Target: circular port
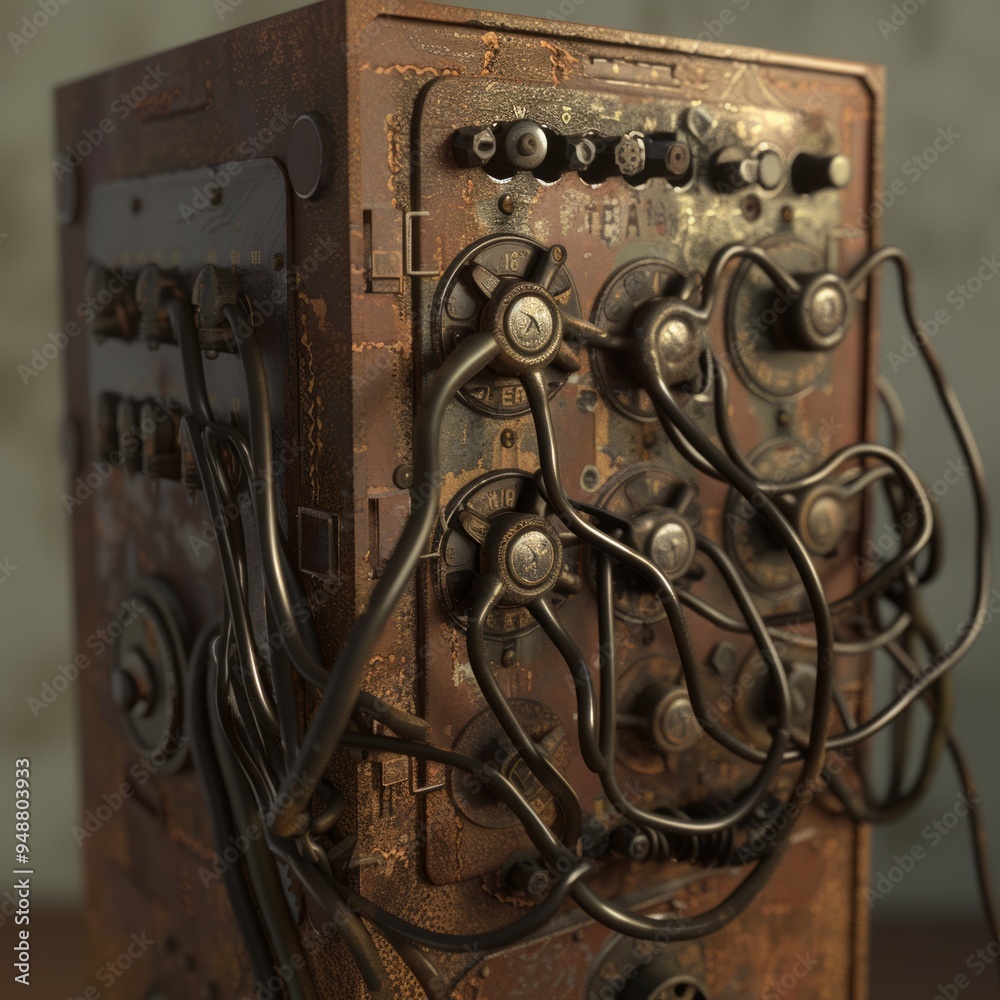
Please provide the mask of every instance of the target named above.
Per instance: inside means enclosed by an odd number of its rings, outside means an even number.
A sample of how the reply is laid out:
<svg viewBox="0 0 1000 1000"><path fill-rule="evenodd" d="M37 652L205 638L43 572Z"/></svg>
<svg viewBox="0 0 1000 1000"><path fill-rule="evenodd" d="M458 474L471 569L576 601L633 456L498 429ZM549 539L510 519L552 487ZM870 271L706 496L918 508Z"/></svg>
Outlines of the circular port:
<svg viewBox="0 0 1000 1000"><path fill-rule="evenodd" d="M549 795L521 758L491 711L487 710L475 716L461 733L455 744L455 751L473 758L492 768L513 783L546 822L555 820L555 808ZM450 779L450 791L455 804L465 817L480 826L495 829L502 829L519 825L517 817L487 788L474 775L453 770ZM543 703L529 699L512 699L510 705L519 722L540 750L562 771L569 765L570 747L563 727L557 715Z"/></svg>

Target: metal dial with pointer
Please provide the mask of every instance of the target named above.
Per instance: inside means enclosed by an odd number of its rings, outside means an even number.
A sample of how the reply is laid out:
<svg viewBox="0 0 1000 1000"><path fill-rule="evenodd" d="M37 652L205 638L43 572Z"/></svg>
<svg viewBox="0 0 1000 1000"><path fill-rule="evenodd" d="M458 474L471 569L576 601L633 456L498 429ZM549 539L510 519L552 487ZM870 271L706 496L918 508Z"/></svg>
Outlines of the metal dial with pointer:
<svg viewBox="0 0 1000 1000"><path fill-rule="evenodd" d="M579 297L565 265L565 251L560 247L548 247L529 237L502 234L489 236L470 244L456 257L442 278L432 306L431 321L441 358L447 356L464 336L482 329L494 320L501 321L512 344L526 354L544 352L560 322L552 307L565 314L580 317ZM516 373L495 370L495 366L471 380L460 392L461 398L475 410L498 417L515 416L529 411L525 394ZM574 350L563 341L544 370L551 395L556 394L579 364ZM508 289L508 279L517 279L521 287Z"/></svg>
<svg viewBox="0 0 1000 1000"><path fill-rule="evenodd" d="M466 605L477 577L489 562L504 582L508 592L488 616L485 632L491 638L515 638L534 629L535 621L525 604L533 593L550 585L552 606L558 607L569 593L579 590L582 584L577 571L578 547L560 541L559 533L549 522L546 508L538 493L533 477L521 470L501 470L475 479L458 493L446 510L435 540L438 591L445 606L460 628L466 626Z"/></svg>

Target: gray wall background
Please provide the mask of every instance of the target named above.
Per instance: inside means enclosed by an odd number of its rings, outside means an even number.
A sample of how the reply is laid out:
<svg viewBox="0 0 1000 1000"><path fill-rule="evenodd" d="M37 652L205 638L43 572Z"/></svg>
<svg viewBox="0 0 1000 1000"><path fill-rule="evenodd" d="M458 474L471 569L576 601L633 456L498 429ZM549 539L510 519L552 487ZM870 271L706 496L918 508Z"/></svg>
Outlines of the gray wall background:
<svg viewBox="0 0 1000 1000"><path fill-rule="evenodd" d="M25 386L16 369L62 325L57 306L56 227L53 205L52 93L54 85L301 5L291 0L64 0L49 23L15 52L7 32L21 33L22 18L39 12L38 0L5 0L0 13L0 166L0 415L0 452L4 484L0 498L0 615L3 685L0 719L0 788L9 789L15 757L29 756L33 761L35 898L70 904L81 897L81 857L69 830L89 803L80 802L77 712L72 690L34 717L26 702L74 656L67 554L69 517L63 505L64 475L60 446L62 373L51 366ZM890 80L885 183L901 178L908 189L884 215L885 240L906 247L915 260L922 316L952 308L952 320L935 340L985 453L995 493L1000 494L996 382L1000 344L995 328L1000 282L988 283L960 312L948 305L948 294L1000 250L1000 124L998 120L1000 7L995 0L875 0L806 3L801 0L694 0L671 4L646 0L493 0L505 11L635 29L887 64ZM958 672L956 720L978 777L994 847L1000 844L1000 776L995 765L1000 679L996 664L1000 627L991 622L974 653ZM948 835L876 909L876 916L976 917L978 909L966 831L961 828ZM910 413L909 438L917 469L933 483L958 456L918 362L889 373ZM939 502L948 526L948 583L934 591L934 615L945 637L952 636L970 600L971 505L961 482ZM889 869L894 856L921 842L924 825L949 813L958 795L954 773L945 765L931 795L911 817L875 836L874 872ZM915 182L905 165L932 143L941 127L961 137ZM888 295L883 330L886 350L898 350L904 329ZM11 804L6 793L0 806L0 830L12 830Z"/></svg>

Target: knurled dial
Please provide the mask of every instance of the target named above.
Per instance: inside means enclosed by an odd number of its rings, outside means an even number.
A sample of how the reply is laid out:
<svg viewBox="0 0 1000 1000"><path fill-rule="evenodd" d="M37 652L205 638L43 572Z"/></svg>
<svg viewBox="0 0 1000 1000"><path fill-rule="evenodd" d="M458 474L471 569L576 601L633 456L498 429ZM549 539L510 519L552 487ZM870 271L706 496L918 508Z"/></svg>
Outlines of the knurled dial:
<svg viewBox="0 0 1000 1000"><path fill-rule="evenodd" d="M569 593L577 592L583 585L578 573L578 546L550 514L537 489L533 477L521 470L503 470L478 478L461 490L446 511L436 542L438 589L443 602L458 625L465 628L467 605L476 580L485 571L500 578L505 592L486 621L487 636L513 638L536 627L527 604L536 597L546 595L557 608Z"/></svg>
<svg viewBox="0 0 1000 1000"><path fill-rule="evenodd" d="M566 266L566 250L559 245L548 247L528 237L497 234L471 243L453 261L441 279L431 310L431 323L442 359L466 336L485 329L501 333L501 356L486 370L469 381L459 393L465 403L481 412L501 418L527 413L529 405L517 374L526 360L544 372L550 396L559 391L571 373L580 368L576 352L561 336L563 316L580 317L579 297Z"/></svg>

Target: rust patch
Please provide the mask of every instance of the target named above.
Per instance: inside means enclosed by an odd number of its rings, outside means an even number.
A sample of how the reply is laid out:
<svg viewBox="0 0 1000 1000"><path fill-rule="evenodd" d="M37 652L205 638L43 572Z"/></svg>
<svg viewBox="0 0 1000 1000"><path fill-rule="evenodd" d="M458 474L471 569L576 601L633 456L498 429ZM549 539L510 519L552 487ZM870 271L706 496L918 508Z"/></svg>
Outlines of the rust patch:
<svg viewBox="0 0 1000 1000"><path fill-rule="evenodd" d="M309 458L307 465L311 500L315 501L319 494L318 471L318 461L322 451L320 436L323 424L321 413L323 408L322 398L317 390L317 381L311 342L308 335L309 326L305 316L301 316L301 332L299 341L302 346L307 376L305 398L308 417L309 432L307 436L307 450ZM316 319L316 328L321 332L325 330L327 308L325 300L321 298L300 297L311 307Z"/></svg>
<svg viewBox="0 0 1000 1000"><path fill-rule="evenodd" d="M558 85L571 75L572 69L581 61L565 49L545 39L540 39L540 46L549 51L549 56L552 67L553 84Z"/></svg>
<svg viewBox="0 0 1000 1000"><path fill-rule="evenodd" d="M402 172L407 161L406 152L406 137L408 124L398 112L394 112L387 115L385 119L385 127L387 142L387 161L389 172L387 184L390 191L395 195L396 189L396 177Z"/></svg>
<svg viewBox="0 0 1000 1000"><path fill-rule="evenodd" d="M496 32L490 31L481 36L481 40L486 48L483 59L483 66L481 72L482 77L491 74L493 64L499 54L500 48L500 41Z"/></svg>
<svg viewBox="0 0 1000 1000"><path fill-rule="evenodd" d="M435 77L444 76L460 76L460 70L430 66L421 67L413 64L396 64L389 66L373 66L368 63L359 68L363 71L372 71L377 75L385 75L396 73L403 75L412 74L416 76L430 75Z"/></svg>

